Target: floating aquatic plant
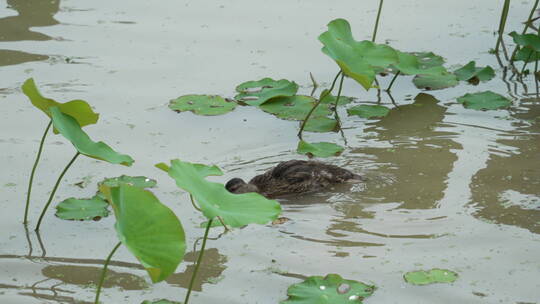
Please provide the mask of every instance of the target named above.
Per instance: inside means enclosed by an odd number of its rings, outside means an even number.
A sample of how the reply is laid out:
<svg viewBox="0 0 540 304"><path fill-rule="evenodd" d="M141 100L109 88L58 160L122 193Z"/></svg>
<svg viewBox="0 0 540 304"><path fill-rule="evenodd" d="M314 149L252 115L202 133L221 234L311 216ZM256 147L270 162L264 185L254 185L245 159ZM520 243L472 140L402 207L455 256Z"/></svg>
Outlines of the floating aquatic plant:
<svg viewBox="0 0 540 304"><path fill-rule="evenodd" d="M269 78L264 78L257 81L248 81L241 84L236 87L236 91L240 94L235 95L235 99L252 106L260 106L272 98L288 96L294 96L298 90L298 86L295 82L284 79L276 80Z"/></svg>
<svg viewBox="0 0 540 304"><path fill-rule="evenodd" d="M342 153L344 149L343 147L336 144L327 142L309 143L305 141L301 140L298 144L297 151L300 154L304 154L310 157L323 157L323 158L332 156L336 156Z"/></svg>
<svg viewBox="0 0 540 304"><path fill-rule="evenodd" d="M426 285L436 283L451 283L457 280L458 274L455 272L449 270L436 268L426 271L417 271L409 272L405 273L404 278L406 282L416 285Z"/></svg>
<svg viewBox="0 0 540 304"><path fill-rule="evenodd" d="M452 73L446 73L435 75L417 75L413 80L414 85L419 89L432 90L438 90L453 87L459 84L457 77Z"/></svg>
<svg viewBox="0 0 540 304"><path fill-rule="evenodd" d="M216 95L185 95L172 100L169 105L169 108L177 112L181 112L190 111L198 115L221 115L229 112L235 109L236 103L228 101L221 97Z"/></svg>
<svg viewBox="0 0 540 304"><path fill-rule="evenodd" d="M488 81L495 77L495 73L493 69L489 66L483 67L476 67L476 61L472 61L467 64L461 68L454 71L455 76L456 74L457 79L463 81L467 81L474 84L478 84L481 80L483 82Z"/></svg>
<svg viewBox="0 0 540 304"><path fill-rule="evenodd" d="M482 92L474 93L471 94L469 93L456 99L461 104L466 108L477 110L492 110L509 107L511 104L510 100L503 96L490 91L486 91Z"/></svg>
<svg viewBox="0 0 540 304"><path fill-rule="evenodd" d="M376 105L359 105L349 108L347 111L349 115L354 115L365 118L378 118L386 116L389 113L390 109L384 106Z"/></svg>

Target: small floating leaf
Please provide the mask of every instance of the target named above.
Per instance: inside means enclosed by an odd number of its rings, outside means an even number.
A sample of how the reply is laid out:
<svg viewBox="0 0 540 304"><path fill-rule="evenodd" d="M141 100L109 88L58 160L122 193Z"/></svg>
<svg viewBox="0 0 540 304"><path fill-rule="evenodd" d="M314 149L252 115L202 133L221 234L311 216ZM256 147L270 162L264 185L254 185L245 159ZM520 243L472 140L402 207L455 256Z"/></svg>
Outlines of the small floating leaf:
<svg viewBox="0 0 540 304"><path fill-rule="evenodd" d="M443 65L445 61L443 57L435 54L432 52L413 52L409 54L416 56L419 61L420 67L422 69L426 69L438 66L442 66Z"/></svg>
<svg viewBox="0 0 540 304"><path fill-rule="evenodd" d="M417 88L421 89L432 90L438 90L456 86L459 82L457 78L454 74L448 73L437 75L417 75L413 80L413 82Z"/></svg>
<svg viewBox="0 0 540 304"><path fill-rule="evenodd" d="M278 97L291 96L295 95L298 89L298 85L294 82L285 79L277 80L269 78L264 78L257 81L248 81L241 84L236 87L236 91L240 93L234 97L237 100L253 106L260 106L270 99Z"/></svg>
<svg viewBox="0 0 540 304"><path fill-rule="evenodd" d="M398 55L399 62L391 66L398 70L403 74L408 75L416 75L420 74L425 75L441 75L447 72L445 68L441 65L437 65L429 67L424 63L421 63L421 59L414 55L413 54L396 51Z"/></svg>
<svg viewBox="0 0 540 304"><path fill-rule="evenodd" d="M326 94L327 90L324 90L321 94L321 96L326 95L321 101L321 104L325 104L334 105L337 97L330 94ZM349 103L353 101L353 97L341 96L340 97L338 104L339 105L344 105Z"/></svg>
<svg viewBox="0 0 540 304"><path fill-rule="evenodd" d="M457 273L449 270L443 269L439 269L435 268L427 271L419 271L407 272L404 276L405 281L412 284L417 285L426 285L436 283L452 283L457 279L458 275Z"/></svg>
<svg viewBox="0 0 540 304"><path fill-rule="evenodd" d="M157 183L156 180L143 176L132 176L120 175L122 176L111 178L106 178L98 184L102 184L108 187L117 187L121 184L128 184L140 188L151 188L155 187Z"/></svg>
<svg viewBox="0 0 540 304"><path fill-rule="evenodd" d="M297 152L300 154L305 154L312 158L314 156L319 157L324 157L337 156L343 152L344 148L336 144L327 142L309 143L302 140L298 143Z"/></svg>
<svg viewBox="0 0 540 304"><path fill-rule="evenodd" d="M365 118L379 118L388 115L389 111L391 110L386 107L377 105L359 105L349 108L347 111L349 115L356 115Z"/></svg>
<svg viewBox="0 0 540 304"><path fill-rule="evenodd" d="M511 101L503 96L490 91L484 91L486 92L481 92L469 94L469 93L457 99L458 102L464 104L462 105L466 108L478 110L493 110L501 108L505 108L511 105Z"/></svg>
<svg viewBox="0 0 540 304"><path fill-rule="evenodd" d="M64 113L57 107L50 107L49 110L52 116L53 125L65 138L69 140L80 153L90 157L106 161L113 164L120 164L130 166L135 161L128 155L119 154L106 144L102 142L93 142L85 132L81 128L75 119L69 115Z"/></svg>
<svg viewBox="0 0 540 304"><path fill-rule="evenodd" d="M336 274L330 274L325 277L317 276L308 277L304 282L291 285L287 291L288 299L280 302L282 304L309 304L313 303L322 304L337 304L364 303L361 301L373 294L375 287L353 280L347 280Z"/></svg>
<svg viewBox="0 0 540 304"><path fill-rule="evenodd" d="M109 213L108 208L109 204L98 196L94 196L93 198L87 199L83 199L69 198L59 203L56 207L56 216L62 219L67 220L98 220L103 217L107 217Z"/></svg>
<svg viewBox="0 0 540 304"><path fill-rule="evenodd" d="M338 124L337 120L331 118L323 117L311 117L307 122L304 128L304 131L313 132L329 132L336 131L338 128Z"/></svg>
<svg viewBox="0 0 540 304"><path fill-rule="evenodd" d="M175 99L170 102L169 107L171 109L178 112L190 111L198 115L221 115L229 112L235 109L236 103L227 101L223 98L219 96L213 95L185 95Z"/></svg>
<svg viewBox="0 0 540 304"><path fill-rule="evenodd" d="M273 200L269 200L257 193L233 194L226 190L223 184L208 181L203 177L207 174L216 170L205 169L199 164L194 164L176 159L171 161L171 166L161 163L155 166L167 172L176 182L177 186L189 192L197 202L204 216L210 220L220 216L226 224L232 227L240 227L252 223L264 224L273 220L280 214L281 210L279 203Z"/></svg>
<svg viewBox="0 0 540 304"><path fill-rule="evenodd" d="M33 79L29 77L22 86L22 91L30 100L33 105L45 113L49 117L51 117L51 113L49 112L49 108L54 107L58 107L64 113L74 118L81 127L96 123L99 117L99 114L95 113L87 102L82 100L72 100L65 103L60 103L52 99L42 96L37 88ZM59 132L55 129L53 129L55 133Z"/></svg>
<svg viewBox="0 0 540 304"><path fill-rule="evenodd" d="M283 97L275 98L259 107L264 111L273 114L280 118L290 120L303 120L315 104L316 101L313 97L300 95L289 97ZM329 106L320 104L312 115L312 118L319 117L325 117L331 114L333 112L327 107Z"/></svg>
<svg viewBox="0 0 540 304"><path fill-rule="evenodd" d="M328 24L328 30L320 35L318 39L324 46L321 51L332 58L339 66L344 74L352 78L362 85L366 90L370 89L375 78L376 70L384 69L398 62L398 55L394 49L384 44L376 44L370 41L355 41L352 35L350 25L345 19L335 19Z"/></svg>
<svg viewBox="0 0 540 304"><path fill-rule="evenodd" d="M106 193L107 199L113 208L116 219L115 227L119 239L140 262L146 270L154 283L165 279L174 272L184 255L186 246L184 230L179 220L173 212L159 201L150 191L126 184L122 184L117 187L108 187L102 184L99 192Z"/></svg>
<svg viewBox="0 0 540 304"><path fill-rule="evenodd" d="M141 303L142 304L182 304L181 302L171 301L166 299L162 299L160 300L152 301L146 300Z"/></svg>
<svg viewBox="0 0 540 304"><path fill-rule="evenodd" d="M459 69L454 72L458 80L473 82L484 81L488 81L495 77L495 73L493 69L489 66L483 67L476 67L476 61L471 61L466 65Z"/></svg>

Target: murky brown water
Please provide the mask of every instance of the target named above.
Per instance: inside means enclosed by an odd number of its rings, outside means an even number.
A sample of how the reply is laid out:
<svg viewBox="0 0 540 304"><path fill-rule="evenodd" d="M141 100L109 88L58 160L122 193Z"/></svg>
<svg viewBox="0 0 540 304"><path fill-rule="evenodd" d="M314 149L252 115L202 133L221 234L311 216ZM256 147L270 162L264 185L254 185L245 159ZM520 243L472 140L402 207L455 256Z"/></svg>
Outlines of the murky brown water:
<svg viewBox="0 0 540 304"><path fill-rule="evenodd" d="M33 109L19 89L24 80L34 76L43 94L64 101L79 98L87 100L101 113L100 124L85 128L91 137L112 144L118 151L131 154L136 161L131 169L83 158L77 160L57 193L57 199L91 196L96 181L121 174L150 176L158 180L157 196L177 213L186 229L189 246L204 233L197 225L203 220L171 179L152 166L156 163L174 158L219 165L227 174L219 182L234 176L248 178L284 160L295 158L297 123L279 120L252 107L241 107L229 114L210 118L171 112L167 107L168 100L189 93L211 93L230 97L237 83L267 77L292 79L309 91L309 71L321 82L328 83L336 71L334 63L322 54L316 37L325 30L327 22L340 16L349 20L358 39L370 38L378 1L342 1L336 3L305 1L176 1L144 2L122 1L0 0L0 102L4 109L0 115L1 206L0 229L0 303L93 303L94 286L104 259L117 241L111 218L89 223L60 221L49 211L40 234L26 233L21 223L27 180L42 131L47 122L41 113ZM364 303L540 303L540 126L540 105L517 84L511 82L509 92L498 68L498 78L477 87L463 84L453 89L420 93L406 77L397 80L392 95L400 106L383 119L370 121L347 117L344 127L349 146L342 156L328 160L370 177L364 186L333 188L326 193L283 200L283 215L292 220L281 225L249 226L209 241L200 280L196 283L193 303L276 303L286 298L286 287L306 276L332 273L377 285L377 291ZM490 1L392 1L386 1L377 39L407 51L432 51L446 57L449 67L476 60L479 65L499 66L488 50L494 46L501 4ZM128 251L121 247L111 264L111 279L103 289L103 303L139 303L145 299L183 300L195 255L191 252L168 281L154 285ZM50 137L45 146L44 156L37 173L30 216L32 228L57 176L74 151L61 137ZM508 111L471 111L454 102L459 95L488 89L514 98L516 106ZM404 272L436 267L447 268L460 273L456 283L416 287L403 282ZM533 1L513 1L507 29L520 30ZM376 100L375 92L365 93L361 87L348 80L344 94L364 100ZM309 139L337 139L337 135L309 135ZM83 190L73 184L83 180L89 184ZM383 94L383 102L390 104L390 98ZM535 86L528 78L529 91Z"/></svg>

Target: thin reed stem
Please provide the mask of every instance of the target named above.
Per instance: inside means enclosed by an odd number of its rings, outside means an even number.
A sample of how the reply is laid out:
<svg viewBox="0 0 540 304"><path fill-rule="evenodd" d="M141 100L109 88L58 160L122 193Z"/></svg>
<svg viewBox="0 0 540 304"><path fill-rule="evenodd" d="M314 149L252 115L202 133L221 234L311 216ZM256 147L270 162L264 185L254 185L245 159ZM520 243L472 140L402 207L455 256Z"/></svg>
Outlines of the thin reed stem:
<svg viewBox="0 0 540 304"><path fill-rule="evenodd" d="M380 18L383 5L383 0L380 0L379 2L379 6L377 15L374 29L372 37L372 42L375 42L378 29L378 26Z"/></svg>
<svg viewBox="0 0 540 304"><path fill-rule="evenodd" d="M108 265L113 255L120 246L123 243L119 242L118 242L108 256L105 261L101 275L100 280L97 287L95 300L93 304L98 304L102 286L104 282L106 275Z"/></svg>
<svg viewBox="0 0 540 304"><path fill-rule="evenodd" d="M194 282L202 260L206 244L206 242L208 238L208 234L212 224L213 220L214 219L212 219L208 221L203 239L203 241L198 258L197 259L194 271L191 277L187 294L186 295L184 302L184 304L188 304L188 303L193 286Z"/></svg>

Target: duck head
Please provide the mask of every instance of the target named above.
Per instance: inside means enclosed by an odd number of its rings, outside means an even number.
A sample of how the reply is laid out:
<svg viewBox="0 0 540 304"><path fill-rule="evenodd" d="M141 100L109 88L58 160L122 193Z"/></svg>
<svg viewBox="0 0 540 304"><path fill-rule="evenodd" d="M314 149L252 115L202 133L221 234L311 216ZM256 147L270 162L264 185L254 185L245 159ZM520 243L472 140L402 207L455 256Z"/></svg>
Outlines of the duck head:
<svg viewBox="0 0 540 304"><path fill-rule="evenodd" d="M246 183L245 181L239 178L233 178L226 183L225 188L230 192L236 194L248 193L253 192L259 192L259 188L255 185Z"/></svg>

